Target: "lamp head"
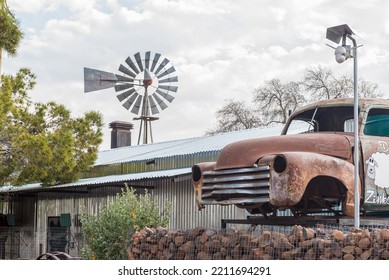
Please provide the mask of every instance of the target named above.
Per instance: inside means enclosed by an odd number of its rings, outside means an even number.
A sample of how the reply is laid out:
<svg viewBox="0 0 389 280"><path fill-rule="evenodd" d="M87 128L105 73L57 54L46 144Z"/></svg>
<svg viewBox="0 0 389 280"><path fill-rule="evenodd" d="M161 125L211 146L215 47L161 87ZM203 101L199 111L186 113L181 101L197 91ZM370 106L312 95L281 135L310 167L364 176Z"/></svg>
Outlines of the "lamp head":
<svg viewBox="0 0 389 280"><path fill-rule="evenodd" d="M348 57L347 51L345 47L343 46L338 46L335 50L335 58L338 63L343 63Z"/></svg>

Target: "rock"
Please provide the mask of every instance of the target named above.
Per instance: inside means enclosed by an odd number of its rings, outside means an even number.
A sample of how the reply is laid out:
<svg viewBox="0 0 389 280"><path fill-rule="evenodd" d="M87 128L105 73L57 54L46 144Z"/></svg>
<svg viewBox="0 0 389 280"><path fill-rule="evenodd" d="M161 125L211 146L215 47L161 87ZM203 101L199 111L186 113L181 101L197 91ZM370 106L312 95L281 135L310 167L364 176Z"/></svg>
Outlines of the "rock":
<svg viewBox="0 0 389 280"><path fill-rule="evenodd" d="M212 259L215 260L222 260L223 258L222 254L219 252L217 252L213 254Z"/></svg>
<svg viewBox="0 0 389 280"><path fill-rule="evenodd" d="M316 237L316 233L315 230L314 230L311 228L303 228L303 232L305 240L310 240Z"/></svg>
<svg viewBox="0 0 389 280"><path fill-rule="evenodd" d="M369 250L367 250L363 252L360 256L361 259L364 260L368 260L370 258L371 254Z"/></svg>
<svg viewBox="0 0 389 280"><path fill-rule="evenodd" d="M335 239L337 241L343 241L345 238L344 233L342 231L338 230L334 230L331 235L331 237Z"/></svg>
<svg viewBox="0 0 389 280"><path fill-rule="evenodd" d="M254 248L251 250L254 258L255 259L259 260L262 259L262 258L265 254L265 252L263 248Z"/></svg>
<svg viewBox="0 0 389 280"><path fill-rule="evenodd" d="M292 235L297 242L299 241L303 241L305 240L304 238L303 227L299 225L295 225L292 230Z"/></svg>
<svg viewBox="0 0 389 280"><path fill-rule="evenodd" d="M381 259L388 260L389 258L389 251L388 249L384 249L380 254L381 255L379 255Z"/></svg>
<svg viewBox="0 0 389 280"><path fill-rule="evenodd" d="M184 242L184 236L180 235L178 237L177 235L174 239L175 244L178 246L182 245Z"/></svg>
<svg viewBox="0 0 389 280"><path fill-rule="evenodd" d="M281 257L285 260L293 260L297 259L302 258L301 253L301 248L295 248L295 249L288 251L282 252Z"/></svg>
<svg viewBox="0 0 389 280"><path fill-rule="evenodd" d="M384 241L388 241L389 239L389 229L381 229L379 233L379 239Z"/></svg>
<svg viewBox="0 0 389 280"><path fill-rule="evenodd" d="M317 245L320 251L323 252L325 249L326 248L331 246L332 245L332 241L327 239L318 239L317 241Z"/></svg>
<svg viewBox="0 0 389 280"><path fill-rule="evenodd" d="M128 260L135 260L135 258L130 247L129 249L128 247L127 252L127 256Z"/></svg>
<svg viewBox="0 0 389 280"><path fill-rule="evenodd" d="M344 260L353 260L356 258L351 254L345 254L343 257Z"/></svg>
<svg viewBox="0 0 389 280"><path fill-rule="evenodd" d="M216 231L212 230L205 230L203 234L204 235L208 237L210 237L216 234Z"/></svg>
<svg viewBox="0 0 389 280"><path fill-rule="evenodd" d="M364 250L368 248L369 247L370 247L371 242L369 238L365 237L366 238L362 238L358 243L358 247L359 247Z"/></svg>
<svg viewBox="0 0 389 280"><path fill-rule="evenodd" d="M200 251L197 255L197 260L212 260L212 256L207 253L208 252Z"/></svg>
<svg viewBox="0 0 389 280"><path fill-rule="evenodd" d="M355 253L355 246L347 246L343 248L342 247L342 252L346 254L351 254Z"/></svg>
<svg viewBox="0 0 389 280"><path fill-rule="evenodd" d="M303 241L299 243L299 247L301 247L303 249L307 249L313 247L314 243L313 240L307 240Z"/></svg>
<svg viewBox="0 0 389 280"><path fill-rule="evenodd" d="M186 253L187 253L191 252L195 250L195 242L193 241L187 241L186 243L181 246L181 249Z"/></svg>
<svg viewBox="0 0 389 280"><path fill-rule="evenodd" d="M316 252L314 248L309 249L307 252L306 252L304 256L304 260L315 260L316 258Z"/></svg>

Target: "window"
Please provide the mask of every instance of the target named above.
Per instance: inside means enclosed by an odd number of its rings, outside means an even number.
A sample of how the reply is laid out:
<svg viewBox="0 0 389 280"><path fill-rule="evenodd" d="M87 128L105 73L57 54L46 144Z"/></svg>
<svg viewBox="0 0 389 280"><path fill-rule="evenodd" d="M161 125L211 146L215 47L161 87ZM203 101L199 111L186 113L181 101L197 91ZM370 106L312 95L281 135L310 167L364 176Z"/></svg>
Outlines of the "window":
<svg viewBox="0 0 389 280"><path fill-rule="evenodd" d="M368 114L364 128L364 134L366 135L377 136L389 136L389 110L385 109L371 109Z"/></svg>
<svg viewBox="0 0 389 280"><path fill-rule="evenodd" d="M309 110L301 112L300 114L296 115L290 123L286 134L291 134L313 132L352 132L353 130L352 119L353 121L353 106L334 106L332 107L327 107L313 108Z"/></svg>

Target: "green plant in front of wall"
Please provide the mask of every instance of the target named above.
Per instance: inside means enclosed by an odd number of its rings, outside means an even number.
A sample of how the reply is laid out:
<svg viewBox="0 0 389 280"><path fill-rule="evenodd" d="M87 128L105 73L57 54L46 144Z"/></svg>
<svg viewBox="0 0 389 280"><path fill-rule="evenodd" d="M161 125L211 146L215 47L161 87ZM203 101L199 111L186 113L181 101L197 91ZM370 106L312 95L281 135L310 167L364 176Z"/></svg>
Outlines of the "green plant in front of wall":
<svg viewBox="0 0 389 280"><path fill-rule="evenodd" d="M137 230L146 227L156 227L161 226L166 227L169 221L171 205L166 202L161 212L156 201L157 197L152 197L150 193L146 191L143 195L137 194L134 189L126 186L124 190L116 195L115 201L100 207L98 215L82 214L81 219L83 231L84 242L84 246L81 251L84 259L114 260L127 259L127 249L131 235Z"/></svg>

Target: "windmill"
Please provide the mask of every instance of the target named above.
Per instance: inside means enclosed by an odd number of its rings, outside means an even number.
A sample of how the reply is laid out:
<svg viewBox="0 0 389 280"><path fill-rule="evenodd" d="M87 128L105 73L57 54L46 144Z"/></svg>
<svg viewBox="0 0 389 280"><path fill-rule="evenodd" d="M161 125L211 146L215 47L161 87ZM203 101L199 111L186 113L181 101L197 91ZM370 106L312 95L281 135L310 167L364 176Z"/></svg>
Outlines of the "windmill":
<svg viewBox="0 0 389 280"><path fill-rule="evenodd" d="M153 141L151 122L160 118L153 116L168 107L168 103L171 103L175 97L172 94L177 92L178 88L175 84L179 81L174 67L167 58L162 58L160 53L155 53L152 58L151 51L146 51L143 59L139 51L134 56L134 61L130 56L125 60L125 64L120 64L118 70L123 74L117 74L84 67L84 91L85 93L114 87L118 99L122 104L123 107L139 117L132 118L141 121L139 130L138 145L143 132L143 144L147 144L150 135L151 144Z"/></svg>

